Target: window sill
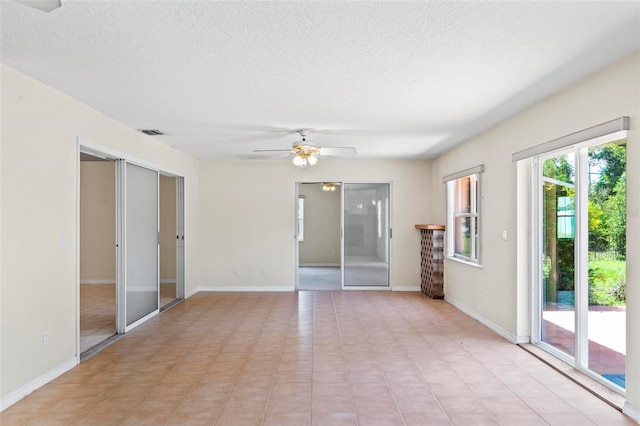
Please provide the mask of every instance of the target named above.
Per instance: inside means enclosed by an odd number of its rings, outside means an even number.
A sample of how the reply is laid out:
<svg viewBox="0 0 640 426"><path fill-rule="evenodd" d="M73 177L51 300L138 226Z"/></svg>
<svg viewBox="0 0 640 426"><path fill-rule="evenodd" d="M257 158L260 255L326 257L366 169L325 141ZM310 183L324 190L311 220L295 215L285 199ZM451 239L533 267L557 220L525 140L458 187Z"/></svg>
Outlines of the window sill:
<svg viewBox="0 0 640 426"><path fill-rule="evenodd" d="M483 265L478 263L476 263L459 258L450 256L445 256L446 259L467 265L477 268L483 269Z"/></svg>

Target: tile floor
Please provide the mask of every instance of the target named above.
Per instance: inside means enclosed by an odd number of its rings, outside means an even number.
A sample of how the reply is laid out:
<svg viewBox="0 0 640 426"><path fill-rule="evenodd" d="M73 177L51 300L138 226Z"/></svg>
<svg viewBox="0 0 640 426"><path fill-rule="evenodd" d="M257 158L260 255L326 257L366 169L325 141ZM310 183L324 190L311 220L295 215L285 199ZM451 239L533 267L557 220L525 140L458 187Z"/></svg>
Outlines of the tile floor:
<svg viewBox="0 0 640 426"><path fill-rule="evenodd" d="M4 411L0 417L0 424L157 425L467 425L633 425L632 421L514 344L508 342L442 300L432 300L417 292L359 291L329 292L305 292L277 293L199 293L154 318L93 357Z"/></svg>
<svg viewBox="0 0 640 426"><path fill-rule="evenodd" d="M81 353L104 341L112 336L116 333L116 289L115 284L80 284L80 341ZM162 283L160 286L160 308L176 299L176 284Z"/></svg>

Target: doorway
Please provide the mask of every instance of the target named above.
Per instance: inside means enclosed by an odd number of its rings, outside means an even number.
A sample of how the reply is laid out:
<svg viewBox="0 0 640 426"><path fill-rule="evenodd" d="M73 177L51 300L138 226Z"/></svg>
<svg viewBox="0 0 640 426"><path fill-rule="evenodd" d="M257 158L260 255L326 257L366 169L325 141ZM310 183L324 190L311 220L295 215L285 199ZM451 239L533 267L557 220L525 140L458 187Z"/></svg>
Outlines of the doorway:
<svg viewBox="0 0 640 426"><path fill-rule="evenodd" d="M387 183L311 182L313 183L296 183L296 250L297 290L337 290L351 288L389 288L390 240L392 235L390 213L391 184Z"/></svg>
<svg viewBox="0 0 640 426"><path fill-rule="evenodd" d="M535 343L615 390L623 392L625 388L626 328L626 138L617 136L601 139L538 157L535 162L539 246L537 262L540 266L534 337Z"/></svg>
<svg viewBox="0 0 640 426"><path fill-rule="evenodd" d="M341 183L299 183L297 187L298 191L297 212L298 276L298 290L338 290L342 289L341 266Z"/></svg>
<svg viewBox="0 0 640 426"><path fill-rule="evenodd" d="M111 338L117 334L116 321L117 306L116 301L116 256L115 249L116 227L116 162L108 158L81 152L80 157L80 315L80 353L84 353Z"/></svg>

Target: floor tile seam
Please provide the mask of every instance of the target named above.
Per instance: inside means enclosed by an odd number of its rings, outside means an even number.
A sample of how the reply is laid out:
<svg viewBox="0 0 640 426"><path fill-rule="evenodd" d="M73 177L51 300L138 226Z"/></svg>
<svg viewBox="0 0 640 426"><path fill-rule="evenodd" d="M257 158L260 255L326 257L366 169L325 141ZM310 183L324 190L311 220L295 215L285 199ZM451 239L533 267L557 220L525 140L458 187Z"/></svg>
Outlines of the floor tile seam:
<svg viewBox="0 0 640 426"><path fill-rule="evenodd" d="M387 371L385 371L383 366L382 370L381 370L385 379L385 383L390 392L394 402L396 409L402 420L404 425L407 425L404 415L401 410L398 403L396 396L394 393L387 376ZM354 411L356 419L356 423L360 424L358 420L358 412L355 406L355 398L352 391L352 398L354 405ZM364 329L361 317L359 313L356 309L353 309L359 322L360 322L360 326ZM378 307L374 304L372 304L378 314L378 317L382 316ZM352 307L354 304L350 293L349 300ZM344 347L342 343L343 352L344 354ZM342 341L342 335L341 337L341 343ZM337 317L337 311L336 314Z"/></svg>
<svg viewBox="0 0 640 426"><path fill-rule="evenodd" d="M194 390L202 381L206 372L204 372L200 377L197 382L193 384L189 390L180 403L175 409L169 421L171 421L175 416L178 412L179 408L183 406L185 402L193 392ZM174 369L172 367L172 369L170 371Z"/></svg>
<svg viewBox="0 0 640 426"><path fill-rule="evenodd" d="M608 401L592 391L586 386L579 383L558 369L542 360L533 354L531 354L533 358L538 360L549 369L557 372L559 377L563 377L568 384L584 390L599 400L605 403L613 410L620 412L621 410ZM584 412L569 402L552 387L547 385L528 373L527 374L529 375L539 384L552 393L559 399L565 403L577 412L588 418L591 420Z"/></svg>
<svg viewBox="0 0 640 426"><path fill-rule="evenodd" d="M342 333L340 327L340 323L338 318L336 305L335 302L334 293L330 291L331 300L334 312L336 322L338 326L338 330L340 338L340 346L343 357L345 359L345 355L344 344L342 338ZM358 415L355 403L355 399L353 394L352 383L348 381L350 392L351 404L357 426L360 424L358 420ZM348 298L350 305L353 306L352 300L349 294ZM312 381L312 399L313 397L313 379ZM359 317L357 321L360 321ZM348 379L348 373L347 376Z"/></svg>
<svg viewBox="0 0 640 426"><path fill-rule="evenodd" d="M167 422L167 424L176 416L179 410L185 403L185 402L194 391L199 384L201 384L206 372L202 373L199 379L191 388L184 397L178 406L174 410L171 416ZM224 407L230 396L232 391L236 384L238 380L237 376L235 380L226 396L219 413L216 417L215 422L221 414ZM178 361L174 366L170 371L170 372L179 365ZM222 348L221 351L216 354L216 358L221 354ZM182 360L188 355L185 355L180 359ZM215 357L214 359L211 364L215 363ZM192 353L193 351L188 352Z"/></svg>
<svg viewBox="0 0 640 426"><path fill-rule="evenodd" d="M442 411L447 417L450 420L451 424L455 424L449 413L442 404L433 391L430 386L429 383L425 382L424 383L427 387L433 396L436 402ZM394 393L394 399L395 397L395 393L393 392L393 388L391 388L392 393ZM403 418L404 420L404 416L403 414ZM400 412L402 413L401 409Z"/></svg>
<svg viewBox="0 0 640 426"><path fill-rule="evenodd" d="M273 389L276 383L277 377L278 372L276 367L271 382L271 386L269 387L269 391L264 408L264 413L263 411L261 425L265 425L264 424L267 418L267 414L269 409L269 403L273 394ZM282 364L283 348L280 348L279 356L278 357L278 361L275 366L278 366ZM287 325L287 334L289 329L290 325L293 320L290 319ZM309 425L311 422L311 408L309 408ZM274 304L272 309L270 313L274 311L276 305ZM288 316L291 317L291 315Z"/></svg>
<svg viewBox="0 0 640 426"><path fill-rule="evenodd" d="M546 423L549 424L540 414L535 408L519 395L511 390L511 387L502 381L499 376L497 376L494 372L489 370L490 374L500 381L500 383L506 387L509 391L511 395L512 395L516 398L526 406L533 411L533 413L541 419ZM531 377L542 386L551 391L551 389L547 386L541 383L533 376L528 373L526 374ZM552 391L556 396L555 392ZM475 394L476 393L471 390Z"/></svg>
<svg viewBox="0 0 640 426"><path fill-rule="evenodd" d="M443 360L448 366L451 372L456 375L465 386L465 387L474 397L481 405L486 412L490 414L497 424L501 424L497 417L476 394L473 390L470 389L468 385L457 371L451 367L451 364L444 359ZM433 390L428 382L425 382L430 389L434 395L439 404L444 410L447 415L455 425L453 421L452 416L446 408L442 404L437 394ZM469 352L465 349L464 349L467 353Z"/></svg>
<svg viewBox="0 0 640 426"><path fill-rule="evenodd" d="M496 379L504 386L508 389L509 393L529 408L544 421L546 422L538 413L535 409L528 404L521 396L517 394L497 375L494 371L489 369L485 367L485 370L492 376ZM470 356L484 366L484 362L475 356L474 353L465 348L465 350ZM468 389L475 395L480 401L480 399L476 393L472 389ZM453 372L458 374L454 369ZM528 376L532 376L528 373L527 374ZM464 382L462 378L460 379ZM482 404L486 407L484 403Z"/></svg>
<svg viewBox="0 0 640 426"><path fill-rule="evenodd" d="M404 414L402 411L398 402L398 397L394 391L389 380L389 374L392 373L386 370L382 365L382 371L385 378L386 383L389 388L393 398L395 404L397 409L400 414L405 425L407 424ZM402 348L402 354L410 360L413 367L419 373L423 383L424 383L428 386L428 383L424 382L424 378L423 378L421 373L414 361L404 347L405 346L400 345ZM438 400L439 406L444 410L444 409ZM397 339L393 338L397 343ZM433 395L433 392L430 388L430 390ZM448 412L447 415L449 417Z"/></svg>
<svg viewBox="0 0 640 426"><path fill-rule="evenodd" d="M121 379L117 381L117 385L114 385L112 389L108 392L105 394L103 398L106 399L110 397L111 395L122 387L122 384L128 376L123 376Z"/></svg>
<svg viewBox="0 0 640 426"><path fill-rule="evenodd" d="M271 397L273 393L273 389L276 379L276 374L274 374L271 383L267 397L262 415L261 425L264 425L266 418L269 405L270 400L271 402Z"/></svg>
<svg viewBox="0 0 640 426"><path fill-rule="evenodd" d="M236 377L222 404L219 411L213 420L211 424L215 425L218 421L224 410L231 396L231 395L237 384L240 376L236 376Z"/></svg>
<svg viewBox="0 0 640 426"><path fill-rule="evenodd" d="M316 321L316 293L317 292L313 291L312 303L311 330L311 364L312 368L311 379L311 395L310 418L310 424L312 424L313 418L313 400L314 390L313 371L313 367L315 363L315 343L314 328Z"/></svg>
<svg viewBox="0 0 640 426"><path fill-rule="evenodd" d="M402 420L405 425L407 424L404 414L401 409L396 396L390 383L388 379L387 373L383 368L383 376L384 374L386 384L389 389L394 402L396 408L401 417Z"/></svg>

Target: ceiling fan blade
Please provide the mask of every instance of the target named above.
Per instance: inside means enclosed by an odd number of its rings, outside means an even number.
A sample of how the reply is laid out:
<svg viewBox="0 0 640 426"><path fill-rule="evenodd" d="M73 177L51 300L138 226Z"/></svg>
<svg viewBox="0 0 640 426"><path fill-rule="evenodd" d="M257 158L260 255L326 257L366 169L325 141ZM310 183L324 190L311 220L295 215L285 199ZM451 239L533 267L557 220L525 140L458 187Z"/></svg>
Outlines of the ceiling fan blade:
<svg viewBox="0 0 640 426"><path fill-rule="evenodd" d="M269 157L272 159L279 159L289 157L291 156L291 152L287 152L287 153L282 154L274 156L275 157Z"/></svg>
<svg viewBox="0 0 640 426"><path fill-rule="evenodd" d="M30 7L46 12L50 12L60 7L61 7L61 0L15 0L16 2L24 5Z"/></svg>
<svg viewBox="0 0 640 426"><path fill-rule="evenodd" d="M260 150L256 150L252 151L255 153L266 152L275 152L292 153L292 150L290 149L271 149L273 150L265 149L258 149Z"/></svg>
<svg viewBox="0 0 640 426"><path fill-rule="evenodd" d="M320 156L354 156L356 153L356 149L353 147L320 147Z"/></svg>

